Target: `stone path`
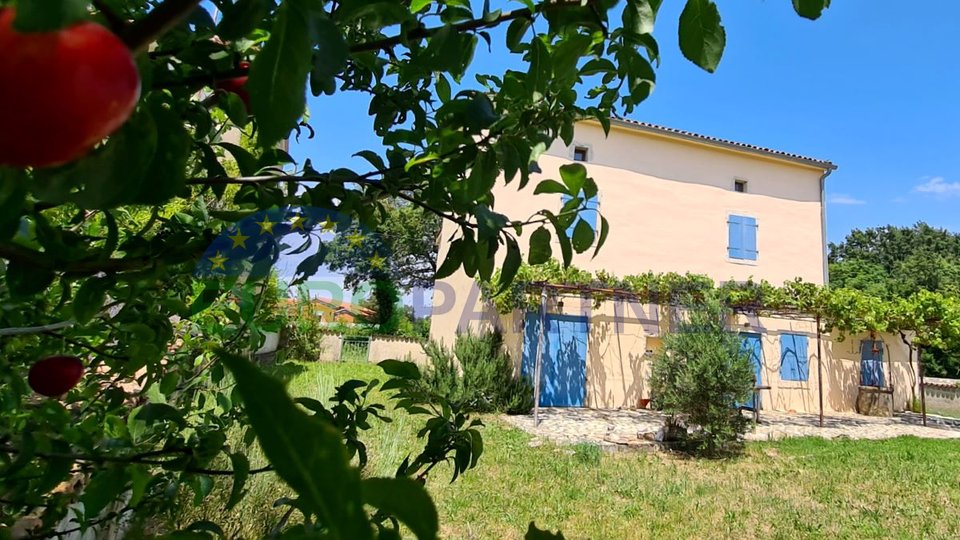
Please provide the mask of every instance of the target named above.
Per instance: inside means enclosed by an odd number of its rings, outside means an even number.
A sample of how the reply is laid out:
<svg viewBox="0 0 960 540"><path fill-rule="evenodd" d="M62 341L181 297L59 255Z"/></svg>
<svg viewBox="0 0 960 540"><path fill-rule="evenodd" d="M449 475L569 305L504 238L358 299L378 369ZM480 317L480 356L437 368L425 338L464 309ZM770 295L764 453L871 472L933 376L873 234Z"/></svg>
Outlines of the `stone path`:
<svg viewBox="0 0 960 540"><path fill-rule="evenodd" d="M603 410L579 408L545 408L540 411L540 425L535 427L533 415L507 416L506 421L535 436L531 445L537 445L546 440L562 444L590 443L599 445L607 450L638 449L656 450L656 446L651 440L663 423L663 416L659 412L647 410ZM746 436L747 440L775 440L787 437L818 436L829 439L840 437L855 439L882 439L908 435L937 439L960 438L960 421L929 415L927 427L922 426L920 414L900 413L890 418L870 417L853 414L826 415L824 428L818 426L818 416L814 414L794 414L774 412L762 412L760 423Z"/></svg>

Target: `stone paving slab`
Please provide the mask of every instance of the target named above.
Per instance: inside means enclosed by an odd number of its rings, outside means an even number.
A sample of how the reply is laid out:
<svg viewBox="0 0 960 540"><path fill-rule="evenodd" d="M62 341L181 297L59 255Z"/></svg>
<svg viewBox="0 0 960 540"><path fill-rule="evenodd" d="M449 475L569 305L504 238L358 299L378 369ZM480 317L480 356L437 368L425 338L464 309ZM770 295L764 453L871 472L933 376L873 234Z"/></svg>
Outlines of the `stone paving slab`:
<svg viewBox="0 0 960 540"><path fill-rule="evenodd" d="M545 408L540 410L540 425L535 427L533 415L507 416L506 421L536 437L530 444L537 445L544 439L561 444L591 443L609 450L634 449L656 449L651 437L663 424L663 414L650 410L608 410L577 408ZM960 438L960 421L936 416L928 416L928 426L923 427L920 415L912 413L899 413L893 417L870 417L853 414L836 414L825 416L824 428L818 427L819 415L798 413L762 412L760 423L746 435L746 439L756 441L774 440L790 437L817 436L829 439L844 437L855 439L883 439L909 435L925 438L944 439Z"/></svg>

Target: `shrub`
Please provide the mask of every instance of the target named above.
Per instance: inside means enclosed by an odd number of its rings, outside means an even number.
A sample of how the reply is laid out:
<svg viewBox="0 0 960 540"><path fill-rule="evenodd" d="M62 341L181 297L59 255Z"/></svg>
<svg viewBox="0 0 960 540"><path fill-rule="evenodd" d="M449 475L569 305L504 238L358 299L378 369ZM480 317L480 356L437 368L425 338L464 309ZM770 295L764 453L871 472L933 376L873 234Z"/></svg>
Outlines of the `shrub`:
<svg viewBox="0 0 960 540"><path fill-rule="evenodd" d="M434 342L426 343L425 348L431 362L431 367L422 378L427 391L459 405L463 412L505 412L509 414L525 414L533 407L533 388L525 378L515 378L513 362L502 348L502 337L497 331L481 335L462 334L457 337L452 351Z"/></svg>
<svg viewBox="0 0 960 540"><path fill-rule="evenodd" d="M747 428L747 420L735 406L749 399L754 383L754 373L747 353L742 351L740 339L736 333L727 330L726 323L730 313L716 298L706 298L701 302L690 306L676 333L665 336L663 348L654 360L651 385L654 402L668 415L667 430L675 432L676 426L689 426L695 429L686 442L691 450L706 454L715 454L736 449Z"/></svg>
<svg viewBox="0 0 960 540"><path fill-rule="evenodd" d="M312 307L309 299L299 301L295 307L291 309L284 318L280 347L283 351L285 358L306 361L314 361L318 359L321 351L320 344L323 338L325 327L319 318L312 313Z"/></svg>

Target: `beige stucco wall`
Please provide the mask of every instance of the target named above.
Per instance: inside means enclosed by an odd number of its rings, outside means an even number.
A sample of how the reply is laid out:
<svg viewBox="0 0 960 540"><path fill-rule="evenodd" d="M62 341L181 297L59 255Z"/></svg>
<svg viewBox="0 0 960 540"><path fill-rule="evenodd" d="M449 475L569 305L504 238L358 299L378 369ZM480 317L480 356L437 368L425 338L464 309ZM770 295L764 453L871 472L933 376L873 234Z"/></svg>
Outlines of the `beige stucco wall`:
<svg viewBox="0 0 960 540"><path fill-rule="evenodd" d="M548 312L569 315L586 315L589 319L586 361L586 407L611 409L639 407L639 400L650 397L649 379L654 355L662 347L662 336L669 331L670 314L666 308L654 305L643 306L622 301L607 301L595 306L591 300L565 297L563 309L558 308L556 300L548 301ZM761 410L816 413L819 409L816 327L814 320L772 317L750 317L736 316L733 326L737 331L760 334L762 347L762 385L772 387L761 391ZM860 341L869 338L867 334L844 336L826 334L821 338L824 403L824 412L855 412L860 376ZM888 384L894 387L894 410L906 410L918 387L910 353L897 334L880 334L876 337L884 343L884 373ZM783 332L808 336L808 381L785 381L780 379L780 336ZM506 349L519 369L523 351L523 330L521 312L498 317Z"/></svg>
<svg viewBox="0 0 960 540"><path fill-rule="evenodd" d="M544 208L561 209L560 195L552 194L533 195L533 188L541 178L559 179L559 166L571 162L574 146L588 147L587 171L599 185L599 208L612 227L605 245L594 259L591 251L574 256L574 265L590 271L603 270L622 276L650 271L706 274L718 282L730 280L765 279L777 285L798 277L808 282L823 283L825 253L821 213L821 169L614 126L606 139L598 124L580 123L571 146L557 142L538 160L542 173L534 174L527 188L517 191L518 180L495 188L495 210L515 219L524 219ZM459 272L436 283L431 338L447 341L458 331L485 326L478 290L472 279ZM733 261L727 257L727 219L730 214L745 215L758 219L758 261ZM449 238L457 232L457 225L445 220L440 238ZM736 179L748 181L748 193L734 192L733 186ZM521 250L526 250L530 227L520 239ZM447 245L441 242L439 258L445 257ZM553 253L559 258L559 248L555 243Z"/></svg>

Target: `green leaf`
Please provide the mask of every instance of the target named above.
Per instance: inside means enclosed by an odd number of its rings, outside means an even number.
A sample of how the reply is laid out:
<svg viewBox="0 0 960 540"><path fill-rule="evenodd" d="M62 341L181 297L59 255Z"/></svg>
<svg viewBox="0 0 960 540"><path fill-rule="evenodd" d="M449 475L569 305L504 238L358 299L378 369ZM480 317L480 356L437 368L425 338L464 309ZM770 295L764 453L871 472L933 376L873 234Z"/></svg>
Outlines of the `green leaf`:
<svg viewBox="0 0 960 540"><path fill-rule="evenodd" d="M231 509L244 497L244 486L249 476L250 466L249 461L245 454L238 452L229 454L233 473L233 480L230 494L226 506L226 511Z"/></svg>
<svg viewBox="0 0 960 540"><path fill-rule="evenodd" d="M421 540L429 540L437 538L439 526L437 512L433 502L422 484L410 478L404 477L396 478L369 478L364 480L362 484L364 502L396 518L403 523Z"/></svg>
<svg viewBox="0 0 960 540"><path fill-rule="evenodd" d="M560 246L564 267L571 265L573 252L570 240L567 235L567 230L573 219L577 219L575 214L569 221L561 219L551 213L547 212L545 214L551 222L557 235L558 242ZM565 212L569 206L575 208L580 205L579 204L578 198L570 199L564 209Z"/></svg>
<svg viewBox="0 0 960 540"><path fill-rule="evenodd" d="M460 267L463 259L463 242L460 238L452 242L449 246L447 254L443 262L437 270L435 275L435 279L442 279L451 275Z"/></svg>
<svg viewBox="0 0 960 540"><path fill-rule="evenodd" d="M540 181L534 190L534 194L553 193L568 194L568 188L563 184L554 180L547 179Z"/></svg>
<svg viewBox="0 0 960 540"><path fill-rule="evenodd" d="M558 531L556 534L548 531L537 528L534 522L530 522L528 529L524 537L524 540L565 540L563 534Z"/></svg>
<svg viewBox="0 0 960 540"><path fill-rule="evenodd" d="M224 149L229 153L236 163L241 174L245 176L252 176L259 170L256 157L248 150L238 145L231 143L222 142L215 145ZM230 220L230 218L220 218L223 219Z"/></svg>
<svg viewBox="0 0 960 540"><path fill-rule="evenodd" d="M568 189L567 193L573 196L575 196L581 192L587 177L586 168L580 163L573 163L560 166L560 170L561 178Z"/></svg>
<svg viewBox="0 0 960 540"><path fill-rule="evenodd" d="M508 221L507 216L490 210L486 205L476 205L474 209L474 213L478 226L478 240L490 239L497 236L506 225Z"/></svg>
<svg viewBox="0 0 960 540"><path fill-rule="evenodd" d="M73 316L76 321L81 324L87 324L100 310L104 304L107 289L111 286L111 281L105 278L90 278L81 285L75 294L72 305Z"/></svg>
<svg viewBox="0 0 960 540"><path fill-rule="evenodd" d="M821 16L824 9L829 8L830 4L830 0L793 0L793 7L799 16L813 20L817 19Z"/></svg>
<svg viewBox="0 0 960 540"><path fill-rule="evenodd" d="M160 421L172 421L181 427L185 427L186 422L179 410L168 404L162 403L147 403L134 413L135 420L146 422L147 425Z"/></svg>
<svg viewBox="0 0 960 540"><path fill-rule="evenodd" d="M542 39L538 38L533 38L529 54L529 61L530 65L527 74L526 85L528 93L532 95L540 94L544 94L550 78L552 70L550 63L550 54Z"/></svg>
<svg viewBox="0 0 960 540"><path fill-rule="evenodd" d="M220 4L223 16L217 27L217 32L220 37L229 41L236 40L246 36L256 29L259 22L267 16L270 6L269 0L238 0L234 3L227 2Z"/></svg>
<svg viewBox="0 0 960 540"><path fill-rule="evenodd" d="M651 34L654 29L654 25L658 10L663 0L628 0L628 1L623 13L622 18L624 28L638 34Z"/></svg>
<svg viewBox="0 0 960 540"><path fill-rule="evenodd" d="M600 249L604 244L607 238L609 231L609 225L607 220L604 216L599 216L600 222L600 229L598 241L594 251L593 256L594 258L598 254Z"/></svg>
<svg viewBox="0 0 960 540"><path fill-rule="evenodd" d="M712 0L688 0L681 14L679 22L679 38L681 51L686 58L703 69L711 73L715 71L721 59L725 45L725 31L722 25L718 8Z"/></svg>
<svg viewBox="0 0 960 540"><path fill-rule="evenodd" d="M522 263L522 256L516 239L508 235L506 237L506 254L499 278L499 287L498 294L506 289L513 281Z"/></svg>
<svg viewBox="0 0 960 540"><path fill-rule="evenodd" d="M192 523L186 528L186 531L205 533L221 538L226 538L225 533L219 525L209 520L200 520Z"/></svg>
<svg viewBox="0 0 960 540"><path fill-rule="evenodd" d="M572 246L577 253L582 253L588 249L592 245L595 235L594 231L586 221L581 218L577 222L574 228L572 242Z"/></svg>
<svg viewBox="0 0 960 540"><path fill-rule="evenodd" d="M525 17L521 17L511 21L507 29L506 36L506 44L509 50L513 52L519 52L522 50L523 38L529 30L532 24L532 20Z"/></svg>
<svg viewBox="0 0 960 540"><path fill-rule="evenodd" d="M34 32L53 31L86 19L89 2L85 0L19 0L16 5L16 16L13 23L15 30L22 32Z"/></svg>
<svg viewBox="0 0 960 540"><path fill-rule="evenodd" d="M413 0L410 4L410 13L417 13L426 7L432 4L433 0Z"/></svg>
<svg viewBox="0 0 960 540"><path fill-rule="evenodd" d="M308 0L284 0L277 10L270 36L251 66L247 87L259 130L258 142L261 147L271 147L288 136L304 112L306 104L306 88L307 78L312 66L312 51L311 32L316 20L326 16L317 12Z"/></svg>
<svg viewBox="0 0 960 540"><path fill-rule="evenodd" d="M314 416L307 415L289 397L281 381L264 373L244 358L220 350L219 357L233 374L248 417L266 457L275 468L277 474L300 495L302 504L310 511L315 513L331 538L347 540L371 538L371 530L361 499L359 471L351 465L339 431Z"/></svg>
<svg viewBox="0 0 960 540"><path fill-rule="evenodd" d="M394 377L411 380L419 380L421 376L420 372L415 363L390 359L379 362L378 364L385 373Z"/></svg>
<svg viewBox="0 0 960 540"><path fill-rule="evenodd" d="M551 239L551 234L545 227L541 226L532 233L530 239L530 250L528 254L528 262L533 265L546 263L552 256Z"/></svg>
<svg viewBox="0 0 960 540"><path fill-rule="evenodd" d="M48 270L36 267L32 265L16 261L11 261L7 264L6 271L6 281L11 295L18 297L28 297L43 292L53 281L55 277L54 273Z"/></svg>
<svg viewBox="0 0 960 540"><path fill-rule="evenodd" d="M246 105L240 96L233 92L224 92L219 95L219 104L232 122L239 127L243 127L247 125L249 121L249 114Z"/></svg>
<svg viewBox="0 0 960 540"><path fill-rule="evenodd" d="M348 53L348 48L343 36L337 26L327 16L321 16L316 19L312 29L312 39L315 45L310 78L313 94L318 95L322 93L332 95L336 89L336 83L335 76L341 72L346 66ZM319 88L322 92L317 92Z"/></svg>
<svg viewBox="0 0 960 540"><path fill-rule="evenodd" d="M85 487L80 500L84 506L84 517L89 520L95 518L111 503L118 499L121 494L126 488L128 478L127 471L122 467L102 469L96 473Z"/></svg>

